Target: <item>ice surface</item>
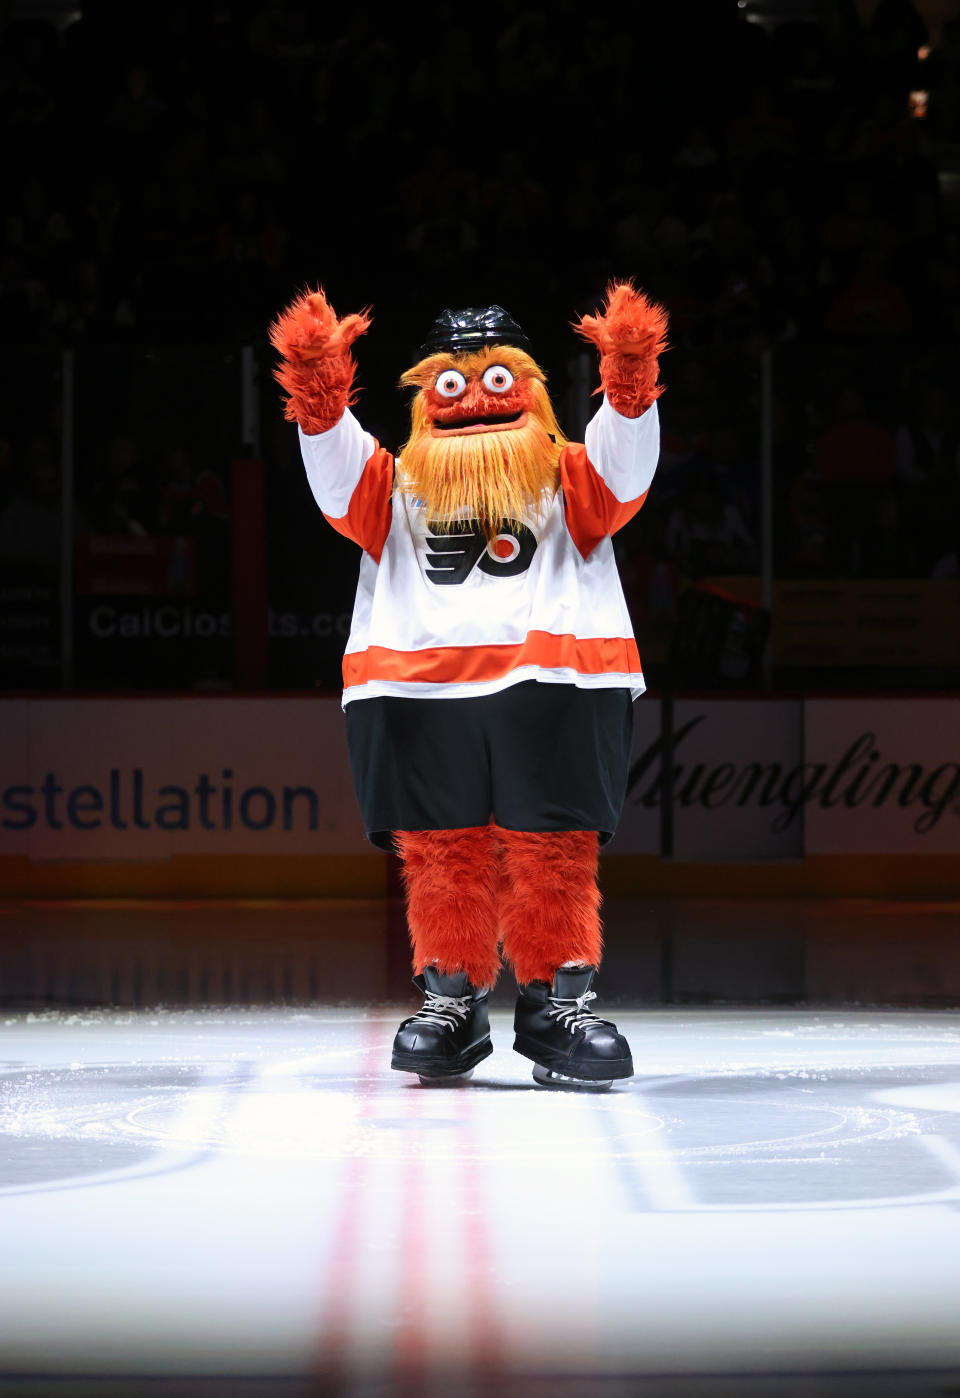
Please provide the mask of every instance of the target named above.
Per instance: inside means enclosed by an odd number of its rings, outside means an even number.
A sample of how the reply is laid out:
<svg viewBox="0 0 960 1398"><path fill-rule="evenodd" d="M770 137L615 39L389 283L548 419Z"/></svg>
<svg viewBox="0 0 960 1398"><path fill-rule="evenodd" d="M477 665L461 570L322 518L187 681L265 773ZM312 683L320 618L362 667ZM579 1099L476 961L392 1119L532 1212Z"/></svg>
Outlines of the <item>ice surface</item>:
<svg viewBox="0 0 960 1398"><path fill-rule="evenodd" d="M429 1089L387 1067L399 1010L9 1011L0 1022L0 1394L318 1394L457 1393L767 1395L948 1393L960 1378L960 1015L948 1012L675 1009L619 1013L639 1074L604 1095L536 1089L526 1061L513 1053L509 1014L493 1012L495 1053L463 1088Z"/></svg>

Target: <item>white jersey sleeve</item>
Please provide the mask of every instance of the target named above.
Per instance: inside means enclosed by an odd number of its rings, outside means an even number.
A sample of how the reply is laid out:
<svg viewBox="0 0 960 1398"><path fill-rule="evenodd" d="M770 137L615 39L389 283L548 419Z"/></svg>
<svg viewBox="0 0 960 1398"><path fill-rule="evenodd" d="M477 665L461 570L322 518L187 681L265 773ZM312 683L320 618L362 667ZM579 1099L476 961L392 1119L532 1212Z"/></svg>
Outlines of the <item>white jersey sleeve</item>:
<svg viewBox="0 0 960 1398"><path fill-rule="evenodd" d="M660 439L658 411L655 403L636 419L618 414L605 397L586 429L584 445L567 444L560 457L561 478L568 528L581 555L586 558L601 540L622 528L643 504L653 479L659 459Z"/></svg>
<svg viewBox="0 0 960 1398"><path fill-rule="evenodd" d="M335 426L325 432L309 436L298 428L301 451L311 492L328 521L342 534L356 542L379 563L392 520L391 496L394 476L394 459L371 434L363 430L348 407Z"/></svg>

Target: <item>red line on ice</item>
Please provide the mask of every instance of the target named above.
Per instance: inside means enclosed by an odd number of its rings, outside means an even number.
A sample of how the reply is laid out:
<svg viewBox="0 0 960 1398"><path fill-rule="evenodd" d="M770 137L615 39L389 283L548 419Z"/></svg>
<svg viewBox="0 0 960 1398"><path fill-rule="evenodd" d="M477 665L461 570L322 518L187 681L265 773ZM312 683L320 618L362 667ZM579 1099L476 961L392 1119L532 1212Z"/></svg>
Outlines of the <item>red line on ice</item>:
<svg viewBox="0 0 960 1398"><path fill-rule="evenodd" d="M445 1229L445 1219L427 1220L421 1148L423 1132L405 1132L407 1152L403 1167L400 1273L397 1283L401 1293L398 1309L399 1326L397 1334L395 1355L400 1394L417 1393L426 1373L427 1345L426 1314L427 1307L426 1278L428 1227ZM432 1089L409 1088L404 1094L405 1117L415 1122L422 1114L427 1096Z"/></svg>
<svg viewBox="0 0 960 1398"><path fill-rule="evenodd" d="M475 1118L475 1102L471 1101L471 1091L467 1089L458 1094L462 1131L461 1183L463 1195L463 1220L465 1251L468 1267L467 1303L474 1371L482 1383L482 1390L500 1393L503 1374L503 1348L495 1294L495 1262L480 1161Z"/></svg>
<svg viewBox="0 0 960 1398"><path fill-rule="evenodd" d="M369 1171L368 1158L361 1154L345 1160L336 1225L327 1268L326 1297L322 1321L323 1333L316 1365L317 1380L315 1398L338 1395L343 1392L349 1357L349 1323L355 1295L363 1212L363 1196ZM358 1128L371 1118L382 1075L389 1027L371 1018L365 1025L358 1082L354 1095L357 1101L356 1121Z"/></svg>

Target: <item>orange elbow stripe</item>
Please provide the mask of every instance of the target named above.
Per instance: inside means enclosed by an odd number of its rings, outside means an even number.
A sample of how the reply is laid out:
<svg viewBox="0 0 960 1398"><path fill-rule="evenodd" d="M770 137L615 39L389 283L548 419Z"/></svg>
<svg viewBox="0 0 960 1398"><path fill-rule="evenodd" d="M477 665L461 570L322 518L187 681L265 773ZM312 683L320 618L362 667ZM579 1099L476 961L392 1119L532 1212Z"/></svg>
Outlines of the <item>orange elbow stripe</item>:
<svg viewBox="0 0 960 1398"><path fill-rule="evenodd" d="M578 638L570 634L558 635L543 631L531 631L521 644L429 648L413 651L404 651L375 646L343 656L344 687L358 686L371 681L445 683L478 683L501 679L518 668L531 665L544 669L569 669L584 675L641 675L641 662L635 640L631 637L599 638Z"/></svg>
<svg viewBox="0 0 960 1398"><path fill-rule="evenodd" d="M586 559L599 542L625 525L642 506L648 492L628 501L620 501L613 493L588 458L585 446L578 444L568 444L561 453L560 461L561 481L564 496L566 521L569 532L581 556Z"/></svg>
<svg viewBox="0 0 960 1398"><path fill-rule="evenodd" d="M327 515L328 522L340 533L358 544L379 564L389 531L392 517L391 503L394 469L394 461L390 452L378 445L365 464L363 471L351 497L346 515L336 518Z"/></svg>

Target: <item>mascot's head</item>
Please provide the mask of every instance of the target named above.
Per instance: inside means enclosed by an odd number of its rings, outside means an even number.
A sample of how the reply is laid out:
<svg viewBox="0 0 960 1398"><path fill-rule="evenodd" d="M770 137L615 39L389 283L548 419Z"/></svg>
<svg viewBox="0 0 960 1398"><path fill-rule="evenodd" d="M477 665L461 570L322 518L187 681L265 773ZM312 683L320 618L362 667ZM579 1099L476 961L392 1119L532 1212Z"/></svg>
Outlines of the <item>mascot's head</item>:
<svg viewBox="0 0 960 1398"><path fill-rule="evenodd" d="M413 401L411 436L401 451L404 488L424 502L431 520L467 516L479 519L489 538L499 533L503 519L520 519L526 512L539 510L546 491L551 498L558 485L558 459L564 442L545 387L545 375L524 347L527 337L501 306L446 311L436 320L422 349L423 358L402 376L401 385L419 389Z"/></svg>

